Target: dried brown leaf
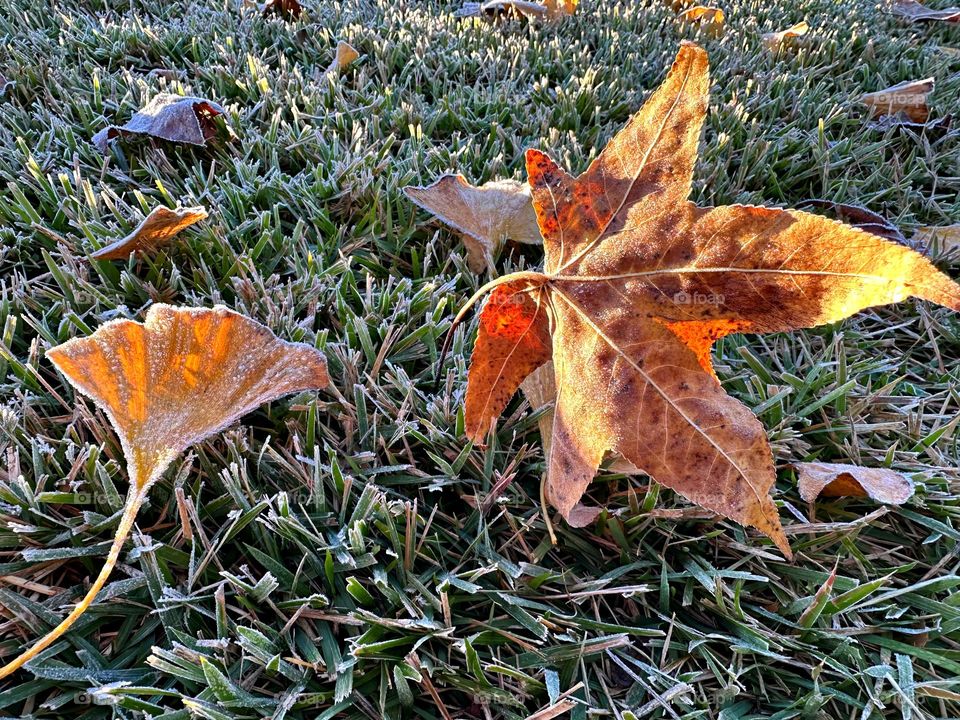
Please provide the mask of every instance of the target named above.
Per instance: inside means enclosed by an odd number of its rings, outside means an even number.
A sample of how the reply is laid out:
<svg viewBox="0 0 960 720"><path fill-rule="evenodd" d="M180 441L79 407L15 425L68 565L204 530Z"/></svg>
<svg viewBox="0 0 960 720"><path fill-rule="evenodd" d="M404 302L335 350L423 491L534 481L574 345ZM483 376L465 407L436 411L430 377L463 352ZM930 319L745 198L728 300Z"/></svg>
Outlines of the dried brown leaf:
<svg viewBox="0 0 960 720"><path fill-rule="evenodd" d="M0 670L0 679L10 674L59 638L93 602L110 575L148 491L174 459L188 447L211 436L261 404L294 392L325 387L329 382L324 354L307 345L279 340L266 326L225 308L179 308L158 304L151 306L143 324L124 319L108 322L89 337L74 339L47 351L47 356L78 391L92 400L108 417L121 442L130 485L124 510L105 564L82 600L54 630Z"/></svg>
<svg viewBox="0 0 960 720"><path fill-rule="evenodd" d="M960 224L945 226L928 226L918 228L913 237L913 242L923 247L935 247L942 251L951 251L960 249Z"/></svg>
<svg viewBox="0 0 960 720"><path fill-rule="evenodd" d="M809 27L808 22L804 21L794 25L787 29L782 31L764 34L762 40L765 48L771 52L776 52L784 48L795 47L799 42L809 31Z"/></svg>
<svg viewBox="0 0 960 720"><path fill-rule="evenodd" d="M705 50L685 42L666 80L582 175L573 178L540 151L527 151L527 170L546 254L544 271L515 273L489 282L461 312L492 289L498 297L483 304L477 344L482 362L471 361L467 395L466 424L469 438L480 443L526 375L552 359L557 393L547 476L547 498L568 518L608 452L616 452L666 486L703 507L765 532L789 556L789 548L770 492L775 480L772 454L763 428L752 411L726 394L712 372L710 349L715 339L734 332L780 332L834 322L865 308L916 296L960 310L960 287L912 250L826 218L797 211L747 206L699 207L688 201L700 134L708 103L708 65Z"/></svg>
<svg viewBox="0 0 960 720"><path fill-rule="evenodd" d="M303 12L303 6L296 0L267 0L257 7L263 15L274 14L290 19L299 17Z"/></svg>
<svg viewBox="0 0 960 720"><path fill-rule="evenodd" d="M904 474L885 468L871 468L842 464L813 462L795 464L798 475L798 487L801 497L808 502L814 502L818 496L833 497L868 497L883 504L901 505L912 496L914 489L913 482Z"/></svg>
<svg viewBox="0 0 960 720"><path fill-rule="evenodd" d="M415 203L462 233L470 268L476 272L493 268L493 255L505 239L528 244L541 244L542 240L528 185L511 180L495 180L478 187L472 185L461 175L446 174L431 185L423 187L409 186L404 188L404 193Z"/></svg>
<svg viewBox="0 0 960 720"><path fill-rule="evenodd" d="M91 254L91 258L97 260L126 260L132 252L144 252L153 250L167 243L182 230L207 217L207 211L202 207L191 207L171 209L164 206L158 206L128 235Z"/></svg>
<svg viewBox="0 0 960 720"><path fill-rule="evenodd" d="M328 74L336 74L345 69L356 60L360 56L359 52L348 43L344 41L339 41L336 47L334 59L325 71Z"/></svg>
<svg viewBox="0 0 960 720"><path fill-rule="evenodd" d="M111 141L119 137L125 137L129 135L145 135L173 142L181 142L196 145L203 145L216 134L215 117L224 113L224 109L216 103L202 98L162 93L156 96L123 126L110 126L97 133L92 139L93 144L103 153L107 153Z"/></svg>
<svg viewBox="0 0 960 720"><path fill-rule="evenodd" d="M914 123L926 123L929 117L928 97L934 91L935 79L931 77L922 80L914 81L906 81L882 90L860 96L860 102L869 108L873 117L900 116Z"/></svg>

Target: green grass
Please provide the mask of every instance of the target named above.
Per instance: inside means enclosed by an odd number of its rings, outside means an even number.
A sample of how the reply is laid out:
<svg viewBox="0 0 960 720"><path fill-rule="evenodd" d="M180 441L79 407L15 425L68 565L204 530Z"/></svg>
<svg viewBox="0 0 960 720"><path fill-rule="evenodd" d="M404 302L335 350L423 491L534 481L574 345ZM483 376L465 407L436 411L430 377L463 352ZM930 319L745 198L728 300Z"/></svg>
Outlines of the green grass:
<svg viewBox="0 0 960 720"><path fill-rule="evenodd" d="M458 329L444 367L437 367L439 346L458 306L484 279L467 271L458 240L405 200L399 188L454 170L476 180L523 176L522 153L529 145L546 149L573 172L583 169L662 77L681 39L698 33L676 25L665 2L584 2L579 15L553 28L457 21L454 3L309 0L307 18L266 20L228 0L8 0L0 10L0 72L15 82L0 100L0 646L1 661L50 628L96 572L118 517L126 482L120 448L104 416L74 394L43 356L45 349L120 315L139 318L150 303L226 304L267 324L282 337L316 343L329 356L334 389L273 403L183 457L155 488L110 585L70 634L0 686L0 718L525 718L568 697L576 704L563 718L810 718L951 718L960 715L960 320L945 310L911 302L863 314L840 325L784 336L727 338L716 350L723 386L761 415L781 468L776 498L798 561L786 564L765 538L701 512L643 477L600 476L589 498L616 511L584 531L556 522L553 546L538 503L543 462L535 414L515 398L489 449L471 448L461 433L465 371L475 324ZM698 38L710 51L715 86L694 193L699 202L793 204L812 197L866 205L904 228L960 222L960 135L868 130L856 97L904 80L935 76L934 116L960 112L960 59L937 48L960 46L959 27L903 24L861 0L727 1L728 29L723 39ZM198 149L146 142L121 143L104 159L88 141L105 124L121 122L161 90L204 96L223 104L238 140ZM902 509L855 499L802 504L788 462L813 458L893 467L914 474L919 491ZM205 204L212 216L160 254L128 264L86 262L86 254L129 231L155 203ZM806 50L773 58L761 51L760 35L805 19L814 27ZM338 38L354 44L364 57L335 81L323 77ZM506 247L498 272L540 263L538 248ZM504 478L513 481L485 514L474 508ZM825 603L815 597L836 563L837 579ZM955 277L960 257L936 258ZM179 80L149 74L156 68L181 71Z"/></svg>

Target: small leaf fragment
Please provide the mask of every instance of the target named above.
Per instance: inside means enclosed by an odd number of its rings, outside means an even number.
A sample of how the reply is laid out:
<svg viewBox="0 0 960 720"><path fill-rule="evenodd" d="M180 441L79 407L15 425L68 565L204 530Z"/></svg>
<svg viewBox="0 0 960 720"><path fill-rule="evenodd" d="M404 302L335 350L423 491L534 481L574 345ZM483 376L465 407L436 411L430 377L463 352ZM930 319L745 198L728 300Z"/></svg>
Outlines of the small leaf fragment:
<svg viewBox="0 0 960 720"><path fill-rule="evenodd" d="M832 572L817 591L812 599L811 603L804 611L798 621L799 626L806 628L811 628L816 622L829 602L831 592L835 582L837 568L835 566Z"/></svg>
<svg viewBox="0 0 960 720"><path fill-rule="evenodd" d="M91 258L97 260L126 260L132 252L144 252L153 250L167 243L182 230L209 216L204 207L179 207L173 210L161 205L153 209L142 222L128 235L91 254Z"/></svg>
<svg viewBox="0 0 960 720"><path fill-rule="evenodd" d="M935 79L931 77L922 80L902 82L882 90L860 96L860 102L869 108L873 117L877 118L887 116L900 116L912 122L921 124L926 123L929 117L928 96L934 91Z"/></svg>
<svg viewBox="0 0 960 720"><path fill-rule="evenodd" d="M478 187L472 185L461 175L445 174L430 186L409 186L404 188L405 195L420 207L432 213L445 223L460 231L467 251L468 264L473 271L481 272L485 269L493 269L493 255L505 239L526 244L541 244L542 240L528 185L512 180L495 180Z"/></svg>
<svg viewBox="0 0 960 720"><path fill-rule="evenodd" d="M913 241L919 245L929 248L935 247L942 251L952 251L960 249L960 224L945 226L927 226L918 228L913 237Z"/></svg>
<svg viewBox="0 0 960 720"><path fill-rule="evenodd" d="M680 12L678 18L681 22L698 25L707 29L707 32L715 36L722 33L725 22L725 13L721 9L712 6L696 5Z"/></svg>
<svg viewBox="0 0 960 720"><path fill-rule="evenodd" d="M127 123L121 126L109 126L96 134L92 139L92 143L105 155L108 151L110 142L118 138L133 135L145 135L173 142L179 142L202 146L217 133L214 118L225 113L224 108L218 104L203 98L162 93L156 96L142 109L133 115Z"/></svg>
<svg viewBox="0 0 960 720"><path fill-rule="evenodd" d="M771 52L776 52L784 48L794 47L798 44L800 39L806 35L809 31L809 25L805 20L792 26L783 31L767 33L762 36L762 40L765 48Z"/></svg>
<svg viewBox="0 0 960 720"><path fill-rule="evenodd" d="M334 57L330 65L326 69L325 73L335 75L345 69L357 59L359 58L360 54L355 48L345 41L339 41L336 48Z"/></svg>
<svg viewBox="0 0 960 720"><path fill-rule="evenodd" d="M814 463L796 463L799 493L804 501L813 502L818 496L831 497L867 497L884 504L901 505L911 497L914 491L913 482L904 474L885 468L869 468L844 464L812 462Z"/></svg>

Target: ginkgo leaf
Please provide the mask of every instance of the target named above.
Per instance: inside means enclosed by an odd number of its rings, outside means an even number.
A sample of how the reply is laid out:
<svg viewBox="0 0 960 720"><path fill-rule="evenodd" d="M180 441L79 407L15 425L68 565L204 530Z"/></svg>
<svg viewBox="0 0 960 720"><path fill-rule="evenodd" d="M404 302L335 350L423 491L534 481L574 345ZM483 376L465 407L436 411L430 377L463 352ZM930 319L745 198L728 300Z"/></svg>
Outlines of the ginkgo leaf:
<svg viewBox="0 0 960 720"><path fill-rule="evenodd" d="M132 135L146 135L173 142L181 142L196 145L203 145L216 134L215 117L224 113L224 109L216 103L202 98L162 93L156 96L123 126L110 126L97 133L92 139L93 144L103 153L107 153L111 141L117 138Z"/></svg>
<svg viewBox="0 0 960 720"><path fill-rule="evenodd" d="M91 258L97 260L125 260L133 252L140 252L152 250L168 242L182 230L207 217L207 211L202 207L191 207L172 209L159 205L128 235L91 254Z"/></svg>
<svg viewBox="0 0 960 720"><path fill-rule="evenodd" d="M224 428L262 404L291 393L328 386L326 360L321 352L307 345L282 341L263 325L226 308L179 308L155 303L149 310L143 324L124 319L108 322L89 337L74 339L47 351L47 356L70 383L105 412L120 440L129 476L129 491L116 534L102 570L82 600L54 630L0 670L0 678L9 675L64 634L94 600L107 581L149 489L179 453Z"/></svg>
<svg viewBox="0 0 960 720"><path fill-rule="evenodd" d="M507 401L528 373L552 359L557 391L545 496L566 518L579 501L607 452L616 452L666 486L707 509L763 531L789 556L789 550L770 491L775 481L773 458L763 427L749 409L726 394L711 370L710 349L715 339L734 332L780 332L834 322L863 309L916 296L960 310L960 287L915 251L835 221L800 211L748 206L697 207L689 199L700 134L708 104L708 61L704 49L684 42L668 77L581 176L572 177L539 150L527 151L527 170L545 249L544 272L517 272L487 283L461 311L458 322L475 301L493 290L498 298L483 305L477 341L482 361L468 378L466 420L468 437L481 443Z"/></svg>
<svg viewBox="0 0 960 720"><path fill-rule="evenodd" d="M762 37L763 45L771 52L776 52L783 48L795 46L801 38L805 36L809 31L809 27L808 22L804 21L794 25L787 29L782 31L764 34Z"/></svg>
<svg viewBox="0 0 960 720"><path fill-rule="evenodd" d="M356 60L360 56L358 51L348 43L344 41L339 41L336 47L334 57L331 63L326 70L326 74L336 74L345 69Z"/></svg>
<svg viewBox="0 0 960 720"><path fill-rule="evenodd" d="M901 505L913 495L914 489L913 481L903 474L887 468L869 468L844 464L812 462L795 464L798 475L798 487L801 498L808 502L813 502L818 496L831 497L868 497L883 504Z"/></svg>
<svg viewBox="0 0 960 720"><path fill-rule="evenodd" d="M472 185L461 175L446 174L427 187L409 186L404 188L405 195L422 208L432 213L445 223L461 232L470 268L476 272L481 272L486 268L493 269L493 255L504 240L509 239L519 243L540 244L542 240L528 185L512 180L495 180L478 187Z"/></svg>
<svg viewBox="0 0 960 720"><path fill-rule="evenodd" d="M893 116L902 116L915 123L925 123L929 117L929 110L927 102L928 96L934 91L935 81L933 77L915 81L906 81L882 90L861 95L860 102L868 107L874 117Z"/></svg>
<svg viewBox="0 0 960 720"><path fill-rule="evenodd" d="M955 7L938 10L931 9L916 0L895 0L891 5L891 13L912 22L929 21L942 21L952 23L960 23L960 8Z"/></svg>

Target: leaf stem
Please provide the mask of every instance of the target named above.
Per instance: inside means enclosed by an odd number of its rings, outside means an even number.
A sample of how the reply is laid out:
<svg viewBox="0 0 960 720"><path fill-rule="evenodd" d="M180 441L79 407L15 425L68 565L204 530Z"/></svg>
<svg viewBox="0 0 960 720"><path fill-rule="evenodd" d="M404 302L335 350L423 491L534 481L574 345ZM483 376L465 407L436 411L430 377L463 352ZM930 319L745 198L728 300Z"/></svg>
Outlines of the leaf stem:
<svg viewBox="0 0 960 720"><path fill-rule="evenodd" d="M131 532L136 516L146 496L148 486L132 482L124 509L111 547L105 562L99 574L86 594L59 625L12 661L0 668L0 679L7 677L48 647L68 631L75 622L93 603L97 595L104 586L117 562L125 541Z"/></svg>
<svg viewBox="0 0 960 720"><path fill-rule="evenodd" d="M455 331L470 308L478 302L483 296L501 285L520 280L527 280L541 284L549 278L541 272L531 271L521 271L496 278L488 282L476 291L458 313L447 333L441 352L438 365L438 377L451 342Z"/></svg>

